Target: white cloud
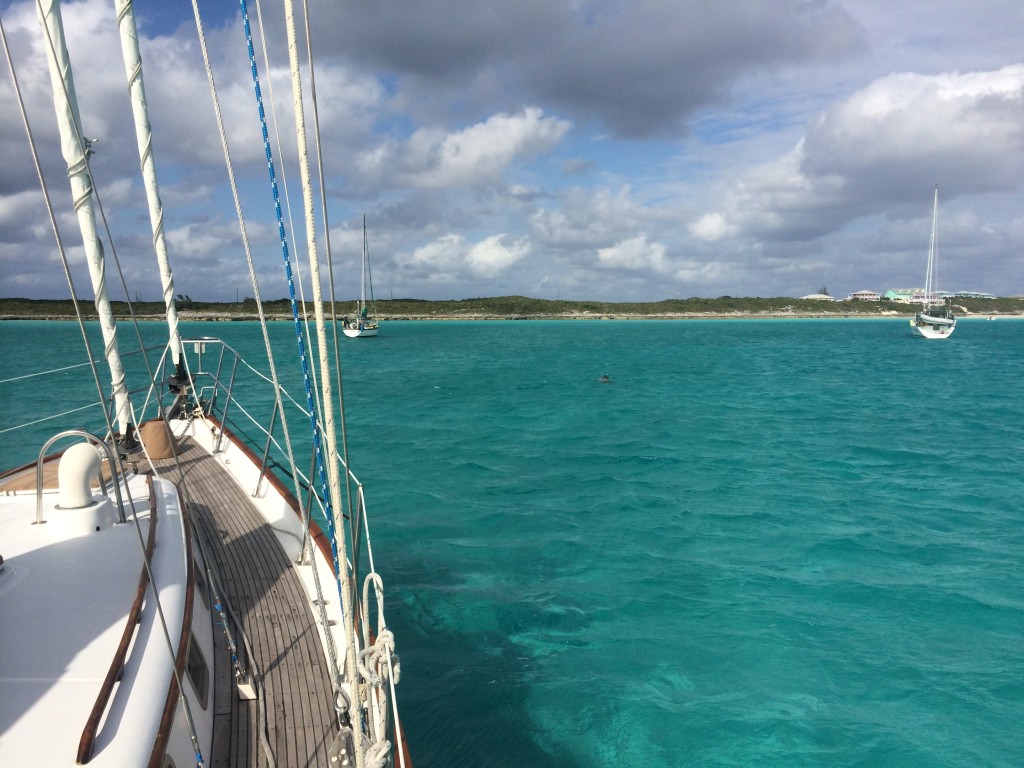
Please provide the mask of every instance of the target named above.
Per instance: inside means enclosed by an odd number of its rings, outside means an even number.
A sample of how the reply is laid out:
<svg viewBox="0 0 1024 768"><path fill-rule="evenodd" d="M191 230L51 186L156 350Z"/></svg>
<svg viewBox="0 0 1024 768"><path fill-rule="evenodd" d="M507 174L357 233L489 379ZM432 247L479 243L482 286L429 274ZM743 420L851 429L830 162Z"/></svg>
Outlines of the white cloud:
<svg viewBox="0 0 1024 768"><path fill-rule="evenodd" d="M466 240L462 235L454 234L447 234L424 246L417 248L406 258L398 257L399 262L421 273L434 273L454 271L461 265L466 248Z"/></svg>
<svg viewBox="0 0 1024 768"><path fill-rule="evenodd" d="M531 248L528 238L513 239L504 234L492 235L474 244L459 234L446 234L404 256L396 256L396 262L403 268L434 280L445 274L458 279L489 279L497 277L530 254Z"/></svg>
<svg viewBox="0 0 1024 768"><path fill-rule="evenodd" d="M715 209L703 212L688 227L692 235L709 243L729 238L808 239L832 233L857 217L888 211L894 200L928 196L936 182L952 195L1019 188L1024 180L1024 64L989 72L933 75L900 74L883 77L822 114L809 129L806 137L787 155L749 170L719 192Z"/></svg>
<svg viewBox="0 0 1024 768"><path fill-rule="evenodd" d="M699 239L708 242L715 242L724 238L734 236L738 231L738 227L729 224L724 214L720 212L712 212L703 215L695 222L689 226L690 233Z"/></svg>
<svg viewBox="0 0 1024 768"><path fill-rule="evenodd" d="M827 112L808 133L804 171L815 176L836 173L855 180L868 173L890 175L913 173L916 177L926 167L933 173L947 175L950 167L973 189L1013 188L1024 182L1024 131L1024 66L1019 64L988 72L948 73L937 75L897 74L880 79Z"/></svg>
<svg viewBox="0 0 1024 768"><path fill-rule="evenodd" d="M534 157L548 151L558 143L572 126L568 121L544 116L542 109L530 107L515 115L501 113L459 131L447 133L433 127L417 130L400 150L405 180L417 186L431 188L446 188L495 181L517 160Z"/></svg>
<svg viewBox="0 0 1024 768"><path fill-rule="evenodd" d="M502 273L529 254L530 246L527 238L522 238L508 243L509 238L504 234L500 234L489 237L472 247L466 257L466 263L471 272L478 277L485 278L495 277Z"/></svg>
<svg viewBox="0 0 1024 768"><path fill-rule="evenodd" d="M665 272L666 268L666 262L665 257L666 249L663 244L655 242L649 243L646 235L642 234L635 237L622 241L611 247L598 249L598 265L605 268L614 269L639 270L652 270L657 273Z"/></svg>
<svg viewBox="0 0 1024 768"><path fill-rule="evenodd" d="M589 249L607 247L621 240L625 234L635 232L645 214L642 205L633 198L632 190L627 184L614 189L603 187L592 189L573 188L562 194L554 206L534 211L530 223L534 237L546 245L560 249L571 248L585 248Z"/></svg>
<svg viewBox="0 0 1024 768"><path fill-rule="evenodd" d="M169 251L178 259L184 262L192 262L206 260L224 252L238 240L236 231L229 227L208 225L204 226L187 225L164 232Z"/></svg>

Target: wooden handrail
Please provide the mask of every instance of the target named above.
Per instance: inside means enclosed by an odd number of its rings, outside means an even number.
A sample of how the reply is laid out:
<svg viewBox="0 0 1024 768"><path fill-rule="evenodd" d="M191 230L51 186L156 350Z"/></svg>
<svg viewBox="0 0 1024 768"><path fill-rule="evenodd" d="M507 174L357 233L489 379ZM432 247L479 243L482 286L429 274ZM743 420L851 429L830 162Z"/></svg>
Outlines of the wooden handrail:
<svg viewBox="0 0 1024 768"><path fill-rule="evenodd" d="M140 576L135 598L119 644L87 721L80 740L76 761L77 764L86 764L91 760L100 721L108 705L114 686L121 674L129 647L138 625L149 580L147 569L144 565ZM150 498L150 524L145 554L146 562L151 561L156 539L157 507L152 477L147 478Z"/></svg>

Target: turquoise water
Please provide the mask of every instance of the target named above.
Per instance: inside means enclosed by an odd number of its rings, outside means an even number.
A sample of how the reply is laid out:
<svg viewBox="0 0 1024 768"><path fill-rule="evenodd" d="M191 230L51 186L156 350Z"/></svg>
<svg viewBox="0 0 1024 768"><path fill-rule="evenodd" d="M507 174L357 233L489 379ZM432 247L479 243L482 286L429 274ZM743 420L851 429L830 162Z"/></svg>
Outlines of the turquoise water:
<svg viewBox="0 0 1024 768"><path fill-rule="evenodd" d="M344 343L345 389L353 468L366 485L375 546L403 668L399 701L416 766L1016 766L1024 764L1024 492L1024 321L965 320L948 342L911 338L906 320L801 321L388 323L379 338ZM12 376L32 335L56 350L64 324L2 323L0 335ZM16 384L2 388L3 428L22 421L25 396L53 400L42 388ZM240 349L252 324L194 324L193 331L234 337ZM2 465L27 461L4 433ZM290 325L274 325L275 344L290 352Z"/></svg>

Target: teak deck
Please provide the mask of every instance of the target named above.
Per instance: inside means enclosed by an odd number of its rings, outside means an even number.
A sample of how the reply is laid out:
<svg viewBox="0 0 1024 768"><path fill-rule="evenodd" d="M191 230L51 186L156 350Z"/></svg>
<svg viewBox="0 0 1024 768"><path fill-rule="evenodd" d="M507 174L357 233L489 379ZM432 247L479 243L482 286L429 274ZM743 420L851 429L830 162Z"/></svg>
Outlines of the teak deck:
<svg viewBox="0 0 1024 768"><path fill-rule="evenodd" d="M270 528L247 496L216 460L186 438L181 442L179 458L185 481L181 482L173 460L159 462L163 474L179 484L198 526L213 550L210 556L217 565L224 598L234 612L252 646L252 665L259 672L265 689L267 737L278 766L329 766L328 750L338 731L327 664L308 600L295 570L296 566L287 559ZM231 679L232 675L223 632L215 626L215 633L222 645L214 668L215 698L214 748L206 764L226 768L260 768L269 764L260 744L257 702L240 700ZM245 659L245 648L239 631L235 637L241 659Z"/></svg>

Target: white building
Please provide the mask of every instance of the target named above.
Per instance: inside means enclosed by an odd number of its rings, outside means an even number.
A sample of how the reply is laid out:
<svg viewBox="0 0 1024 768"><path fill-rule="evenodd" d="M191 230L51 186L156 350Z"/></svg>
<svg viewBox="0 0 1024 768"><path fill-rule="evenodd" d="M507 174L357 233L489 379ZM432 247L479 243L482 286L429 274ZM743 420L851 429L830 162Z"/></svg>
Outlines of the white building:
<svg viewBox="0 0 1024 768"><path fill-rule="evenodd" d="M880 301L881 297L879 293L867 290L861 290L848 296L846 300L853 301Z"/></svg>

